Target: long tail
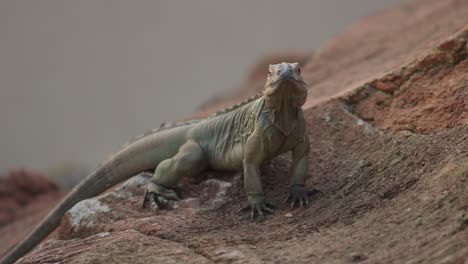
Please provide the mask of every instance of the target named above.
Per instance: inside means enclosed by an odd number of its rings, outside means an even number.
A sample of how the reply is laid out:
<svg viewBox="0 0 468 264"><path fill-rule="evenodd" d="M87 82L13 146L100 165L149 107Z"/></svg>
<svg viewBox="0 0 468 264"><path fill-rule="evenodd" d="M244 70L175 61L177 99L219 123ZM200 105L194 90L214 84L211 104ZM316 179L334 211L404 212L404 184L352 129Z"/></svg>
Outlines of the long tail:
<svg viewBox="0 0 468 264"><path fill-rule="evenodd" d="M58 226L64 214L78 202L95 196L101 193L107 189L143 171L152 169L163 160L171 157L177 153L178 149L185 141L186 132L190 127L184 126L153 134L136 141L127 146L101 165L70 192L61 203L57 205L37 227L20 243L8 254L0 261L1 264L8 264L13 263L31 250Z"/></svg>

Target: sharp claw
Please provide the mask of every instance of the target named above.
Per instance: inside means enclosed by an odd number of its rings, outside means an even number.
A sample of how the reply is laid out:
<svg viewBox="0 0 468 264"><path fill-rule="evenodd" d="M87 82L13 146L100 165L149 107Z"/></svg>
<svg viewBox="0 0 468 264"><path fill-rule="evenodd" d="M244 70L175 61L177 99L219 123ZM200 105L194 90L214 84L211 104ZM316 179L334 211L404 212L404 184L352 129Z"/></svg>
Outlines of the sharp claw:
<svg viewBox="0 0 468 264"><path fill-rule="evenodd" d="M241 214L243 212L247 211L250 206L248 205L246 206L245 206L242 208L237 212L237 215Z"/></svg>
<svg viewBox="0 0 468 264"><path fill-rule="evenodd" d="M265 215L268 214L272 214L273 212L274 205L265 201L260 202L256 201L249 201L249 204L242 208L236 213L239 214L246 211L250 209L250 221L253 221L256 217L263 221L264 219L265 221Z"/></svg>
<svg viewBox="0 0 468 264"><path fill-rule="evenodd" d="M261 210L260 206L257 205L256 209L258 214L259 215L261 220L263 221L264 219L264 215L262 209Z"/></svg>
<svg viewBox="0 0 468 264"><path fill-rule="evenodd" d="M308 207L309 201L308 197L306 196L304 200L305 200L305 206Z"/></svg>
<svg viewBox="0 0 468 264"><path fill-rule="evenodd" d="M296 201L295 200L295 199L291 202L290 209L293 209Z"/></svg>
<svg viewBox="0 0 468 264"><path fill-rule="evenodd" d="M148 190L145 190L144 195L143 202L142 200L141 208L145 208L146 205L149 199L148 200L149 196Z"/></svg>
<svg viewBox="0 0 468 264"><path fill-rule="evenodd" d="M178 198L177 194L173 193L169 193L165 195L166 199L170 200L174 200L178 201L179 200L179 196Z"/></svg>
<svg viewBox="0 0 468 264"><path fill-rule="evenodd" d="M174 190L170 189L169 189L164 192L164 197L169 200L180 200L177 194Z"/></svg>
<svg viewBox="0 0 468 264"><path fill-rule="evenodd" d="M273 212L274 211L266 206L263 206L262 209L264 211L267 213L268 213L272 214Z"/></svg>
<svg viewBox="0 0 468 264"><path fill-rule="evenodd" d="M300 201L300 207L303 208L304 207L304 203L302 199Z"/></svg>
<svg viewBox="0 0 468 264"><path fill-rule="evenodd" d="M157 202L157 195L154 193L150 193L151 197L151 208L155 211L157 211L158 207Z"/></svg>
<svg viewBox="0 0 468 264"><path fill-rule="evenodd" d="M290 196L292 195L288 194L283 201L285 203L289 202L287 201L292 197Z"/></svg>
<svg viewBox="0 0 468 264"><path fill-rule="evenodd" d="M312 189L307 191L307 195L310 196L318 193L322 193L321 191L315 188Z"/></svg>
<svg viewBox="0 0 468 264"><path fill-rule="evenodd" d="M163 196L156 193L151 192L150 195L151 195L151 199L152 207L157 209L157 207L158 209L160 204L162 207L166 207L167 209L172 210L174 209L169 203Z"/></svg>
<svg viewBox="0 0 468 264"><path fill-rule="evenodd" d="M151 193L152 200L157 203L160 202L160 204L163 200L162 197L158 197L160 196L154 193Z"/></svg>

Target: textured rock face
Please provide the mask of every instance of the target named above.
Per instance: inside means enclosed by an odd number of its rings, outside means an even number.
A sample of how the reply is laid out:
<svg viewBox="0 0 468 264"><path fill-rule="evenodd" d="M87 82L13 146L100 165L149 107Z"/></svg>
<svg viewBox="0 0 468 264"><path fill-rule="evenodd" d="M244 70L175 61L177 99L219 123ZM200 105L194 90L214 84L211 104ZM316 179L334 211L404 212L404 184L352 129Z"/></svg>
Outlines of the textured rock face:
<svg viewBox="0 0 468 264"><path fill-rule="evenodd" d="M342 263L351 262L374 263L464 263L468 257L468 120L467 116L468 80L467 38L468 32L468 1L452 1L425 0L412 2L367 18L350 27L325 45L313 56L308 56L302 71L309 84L309 96L305 110L311 144L310 170L307 185L319 188L323 193L315 196L309 208L291 211L282 204L283 193L287 192L289 156L282 156L264 166L262 177L267 198L280 207L263 222L251 222L235 214L245 202L241 176L207 172L208 179L197 183L183 182L178 190L182 200L174 204L175 210L154 212L151 208L140 209L145 175L140 175L109 192L78 205L65 216L59 229L60 240L45 243L34 252L22 259L21 263L52 262L139 263L168 262L267 262ZM203 115L229 101L222 99L209 103L199 115ZM248 83L257 83L256 78L251 78Z"/></svg>
<svg viewBox="0 0 468 264"><path fill-rule="evenodd" d="M319 52L305 65L304 74L310 87L307 105L311 105L325 100L332 96L351 91L364 83L381 79L384 75L401 68L422 57L426 57L430 53L435 52L435 48L465 26L467 22L466 0L458 0L440 1L434 0L414 0L406 3L399 7L382 12L362 20L346 29L343 33L337 36L321 47ZM432 63L429 59L428 64Z"/></svg>
<svg viewBox="0 0 468 264"><path fill-rule="evenodd" d="M416 133L422 133L426 134L443 131L449 128L457 127L468 123L467 78L468 67L467 54L468 25L444 41L434 49L410 63L402 66L386 74L382 77L371 81L357 89L350 98L346 99L350 110L355 114L368 121L373 125L385 130L396 131L406 130Z"/></svg>
<svg viewBox="0 0 468 264"><path fill-rule="evenodd" d="M183 225L195 215L208 210L216 210L226 202L226 194L234 184L226 180L210 178L195 184L186 182L179 187L183 190L180 201L169 201L173 210L159 210L148 205L144 209L140 209L144 188L152 174L143 173L128 180L114 190L94 198L82 201L69 210L63 219L59 231L59 238L66 239L79 237L83 238L101 232L113 232L134 229L143 233L151 232L155 235L160 232L164 234L167 227L177 228L177 226ZM237 182L241 176L238 174L227 178ZM134 214L144 213L145 217L134 218Z"/></svg>
<svg viewBox="0 0 468 264"><path fill-rule="evenodd" d="M23 259L20 263L212 263L208 259L198 254L179 243L173 242L153 236L147 236L135 230L129 229L125 231L117 233L112 233L106 232L93 235L84 239L73 239L65 241L50 240L42 245L42 247L33 253L36 257ZM56 251L57 245L60 245L60 251Z"/></svg>

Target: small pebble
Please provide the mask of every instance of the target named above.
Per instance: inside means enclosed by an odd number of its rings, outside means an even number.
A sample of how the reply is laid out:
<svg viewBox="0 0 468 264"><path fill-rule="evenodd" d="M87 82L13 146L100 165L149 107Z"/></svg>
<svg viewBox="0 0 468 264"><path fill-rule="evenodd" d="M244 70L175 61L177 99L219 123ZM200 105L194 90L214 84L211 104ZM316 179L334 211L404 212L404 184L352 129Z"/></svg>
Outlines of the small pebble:
<svg viewBox="0 0 468 264"><path fill-rule="evenodd" d="M110 232L100 232L102 233L97 233L99 234L95 235L101 238L106 237L110 235Z"/></svg>
<svg viewBox="0 0 468 264"><path fill-rule="evenodd" d="M284 215L286 216L284 217L289 218L293 218L293 214L292 213L288 213Z"/></svg>

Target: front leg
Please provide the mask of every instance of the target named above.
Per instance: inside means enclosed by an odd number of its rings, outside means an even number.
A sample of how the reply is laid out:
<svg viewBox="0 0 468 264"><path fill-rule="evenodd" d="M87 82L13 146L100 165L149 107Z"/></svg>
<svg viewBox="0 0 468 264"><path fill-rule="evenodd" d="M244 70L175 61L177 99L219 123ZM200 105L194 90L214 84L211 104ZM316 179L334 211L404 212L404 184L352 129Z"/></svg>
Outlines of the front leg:
<svg viewBox="0 0 468 264"><path fill-rule="evenodd" d="M251 220L254 218L256 213L257 213L263 221L264 217L264 212L271 213L274 206L266 201L263 191L260 176L260 167L264 160L265 154L264 148L262 142L261 137L254 132L248 139L245 146L244 161L243 160L244 176L244 187L248 197L248 204L238 212L240 213L246 211L250 208L250 216Z"/></svg>
<svg viewBox="0 0 468 264"><path fill-rule="evenodd" d="M292 150L292 161L290 173L291 175L290 190L288 195L285 200L285 202L291 201L291 209L294 208L295 204L300 204L301 207L307 206L309 201L308 196L315 193L320 191L316 189L307 190L305 187L305 180L307 175L308 169L308 158L310 149L308 136L305 135L303 140Z"/></svg>

